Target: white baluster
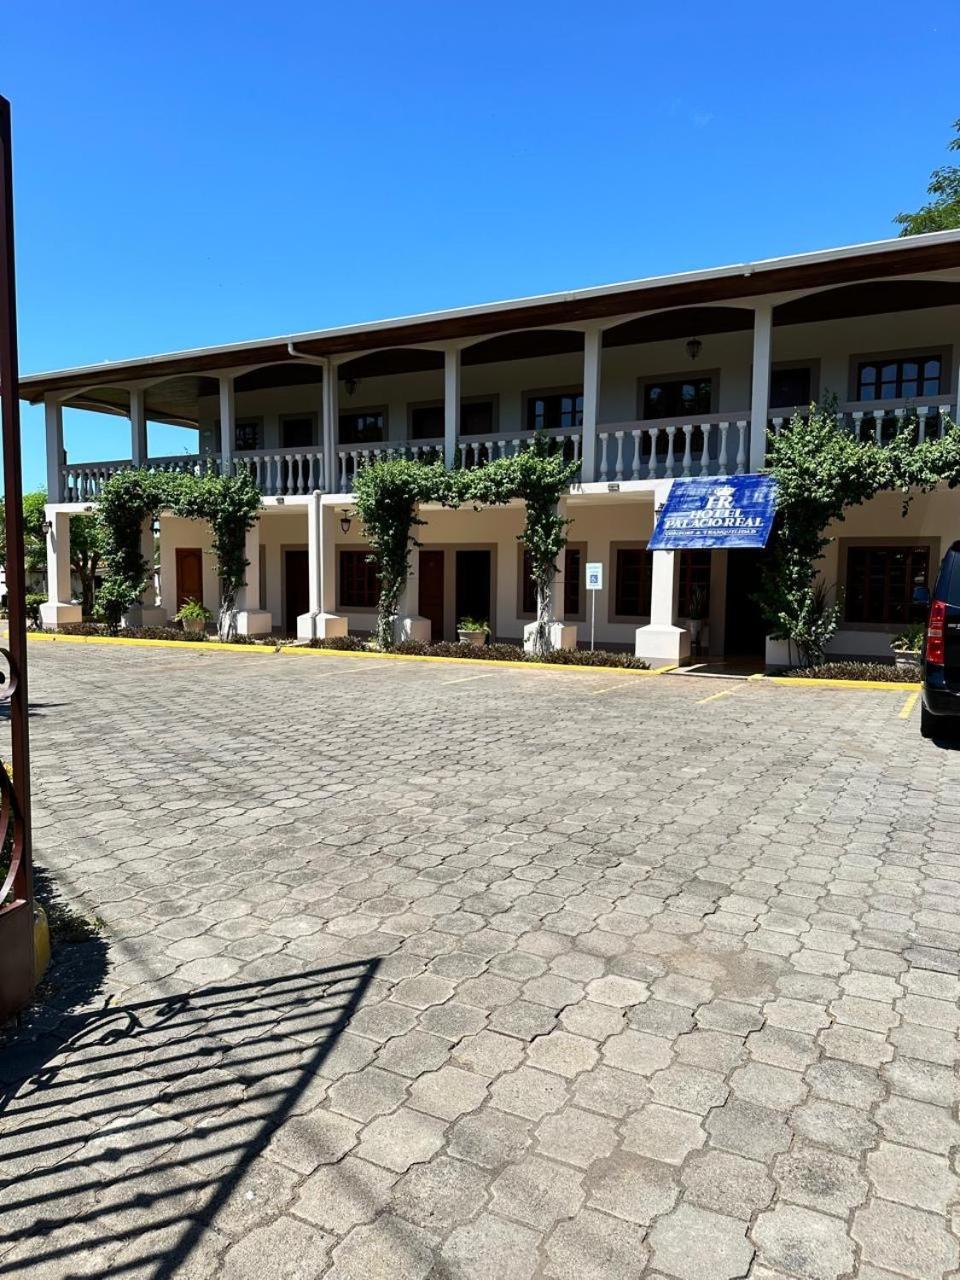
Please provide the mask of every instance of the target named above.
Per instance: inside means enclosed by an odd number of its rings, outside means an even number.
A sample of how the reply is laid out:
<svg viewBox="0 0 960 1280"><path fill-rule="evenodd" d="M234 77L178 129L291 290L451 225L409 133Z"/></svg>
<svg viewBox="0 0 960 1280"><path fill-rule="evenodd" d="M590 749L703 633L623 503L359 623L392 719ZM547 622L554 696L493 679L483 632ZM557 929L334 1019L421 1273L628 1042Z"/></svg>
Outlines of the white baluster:
<svg viewBox="0 0 960 1280"><path fill-rule="evenodd" d="M862 426L864 415L863 411L854 410L851 415L853 426L853 433L855 438L859 440L861 438Z"/></svg>
<svg viewBox="0 0 960 1280"><path fill-rule="evenodd" d="M682 428L684 435L684 451L682 467L682 476L686 478L690 476L691 472L692 450L692 434L693 428L692 424L684 424Z"/></svg>
<svg viewBox="0 0 960 1280"><path fill-rule="evenodd" d="M347 460L345 451L341 450L339 454L340 472L340 492L347 492Z"/></svg>
<svg viewBox="0 0 960 1280"><path fill-rule="evenodd" d="M615 480L619 482L623 479L623 431L615 431L616 447Z"/></svg>
<svg viewBox="0 0 960 1280"><path fill-rule="evenodd" d="M673 478L675 473L675 466L674 455L676 426L672 425L666 428L667 438L667 455L666 453L664 476L666 478Z"/></svg>
<svg viewBox="0 0 960 1280"><path fill-rule="evenodd" d="M649 442L650 453L647 461L647 478L652 479L656 478L657 460L657 447L660 428L655 426L646 430L646 434Z"/></svg>
<svg viewBox="0 0 960 1280"><path fill-rule="evenodd" d="M929 406L917 406L916 412L917 416L917 437L918 443L923 443L926 438L927 425L929 410Z"/></svg>
<svg viewBox="0 0 960 1280"><path fill-rule="evenodd" d="M946 420L949 414L951 406L949 405L944 405L940 407L939 414L939 437L942 438L946 430Z"/></svg>
<svg viewBox="0 0 960 1280"><path fill-rule="evenodd" d="M701 424L702 442L702 446L699 461L699 475L708 475L710 464L710 442L712 429L714 424L708 422Z"/></svg>
<svg viewBox="0 0 960 1280"><path fill-rule="evenodd" d="M727 467L727 446L729 427L729 422L720 422L719 427L718 464L718 476L725 476L728 474Z"/></svg>
<svg viewBox="0 0 960 1280"><path fill-rule="evenodd" d="M736 461L736 474L744 474L746 465L747 453L747 420L737 420L738 438L738 447Z"/></svg>
<svg viewBox="0 0 960 1280"><path fill-rule="evenodd" d="M494 461L496 456L495 451L495 442L488 440L485 443L487 461L490 462Z"/></svg>
<svg viewBox="0 0 960 1280"><path fill-rule="evenodd" d="M597 438L597 447L598 451L597 462L597 479L602 482L606 480L607 476L606 461L607 443L608 437L607 433L599 432Z"/></svg>
<svg viewBox="0 0 960 1280"><path fill-rule="evenodd" d="M783 417L775 417L772 419L773 433L776 438L780 435L784 419Z"/></svg>
<svg viewBox="0 0 960 1280"><path fill-rule="evenodd" d="M521 451L523 444L520 438L515 438L512 442L513 456L517 456Z"/></svg>
<svg viewBox="0 0 960 1280"><path fill-rule="evenodd" d="M574 461L579 463L581 459L581 446L582 442L580 434L575 434L573 438L574 445L573 454Z"/></svg>
<svg viewBox="0 0 960 1280"><path fill-rule="evenodd" d="M640 476L640 458L641 452L642 430L636 429L631 432L633 443L633 454L631 476L632 480L639 480Z"/></svg>
<svg viewBox="0 0 960 1280"><path fill-rule="evenodd" d="M883 409L873 409L874 427L874 439L877 444L882 443L883 429L883 423L885 414Z"/></svg>

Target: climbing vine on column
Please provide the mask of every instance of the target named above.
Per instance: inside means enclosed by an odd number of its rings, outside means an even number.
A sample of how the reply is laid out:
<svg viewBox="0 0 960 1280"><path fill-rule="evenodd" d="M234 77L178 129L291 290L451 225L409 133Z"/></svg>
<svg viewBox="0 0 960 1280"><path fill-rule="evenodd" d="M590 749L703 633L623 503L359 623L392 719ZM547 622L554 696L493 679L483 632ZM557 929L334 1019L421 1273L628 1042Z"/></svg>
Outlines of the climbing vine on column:
<svg viewBox="0 0 960 1280"><path fill-rule="evenodd" d="M105 482L98 500L97 519L103 531L107 572L97 596L97 612L112 632L119 629L123 617L145 592L152 569L141 552L141 533L144 522L166 511L185 518L206 520L210 525L221 587L219 627L221 638L231 638L236 628L236 598L244 584L248 562L245 553L246 534L257 520L262 499L250 474L244 468L235 476L223 476L212 470L200 475L156 472L140 467L115 474Z"/></svg>
<svg viewBox="0 0 960 1280"><path fill-rule="evenodd" d="M449 471L440 463L426 464L404 458L377 462L359 470L355 483L355 504L380 575L376 642L385 650L395 644L399 604L408 577L410 548L417 544L413 530L424 523L417 514L420 504L436 503L453 508L469 502L479 509L521 499L525 504L525 524L519 539L528 551L538 599L538 629L534 648L541 654L549 645L551 589L559 558L565 547L568 522L559 512L559 502L576 474L579 464L567 461L551 442L538 434L529 447L513 457L503 458L476 468Z"/></svg>
<svg viewBox="0 0 960 1280"><path fill-rule="evenodd" d="M808 417L797 416L769 445L769 467L777 481L777 515L770 546L770 561L762 575L757 597L774 638L796 647L803 663L819 660L839 623L840 603L829 600L818 578L818 564L832 539L828 530L831 523L844 521L845 509L864 503L881 491L901 491L904 515L914 494L930 491L942 482L953 488L960 482L960 428L948 421L941 436L919 442L917 419L908 419L888 444L856 439L846 428L834 405L813 406Z"/></svg>

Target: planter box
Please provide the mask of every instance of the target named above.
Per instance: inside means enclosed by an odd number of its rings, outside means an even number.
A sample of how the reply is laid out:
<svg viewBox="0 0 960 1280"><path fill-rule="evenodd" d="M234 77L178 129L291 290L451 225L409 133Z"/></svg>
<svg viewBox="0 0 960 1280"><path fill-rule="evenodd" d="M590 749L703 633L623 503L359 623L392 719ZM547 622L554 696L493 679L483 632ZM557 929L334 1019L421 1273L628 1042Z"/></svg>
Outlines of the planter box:
<svg viewBox="0 0 960 1280"><path fill-rule="evenodd" d="M898 651L894 651L895 664L897 668L910 668L919 666L921 662L921 652Z"/></svg>
<svg viewBox="0 0 960 1280"><path fill-rule="evenodd" d="M475 646L482 646L486 644L487 634L485 631L458 631L458 638L460 643Z"/></svg>

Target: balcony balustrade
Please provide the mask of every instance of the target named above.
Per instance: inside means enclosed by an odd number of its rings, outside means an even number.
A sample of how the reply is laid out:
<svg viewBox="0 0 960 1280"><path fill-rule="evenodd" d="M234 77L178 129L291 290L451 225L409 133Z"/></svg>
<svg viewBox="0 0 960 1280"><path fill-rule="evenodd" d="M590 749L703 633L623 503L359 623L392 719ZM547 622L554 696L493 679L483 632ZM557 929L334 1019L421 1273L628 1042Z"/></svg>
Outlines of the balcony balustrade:
<svg viewBox="0 0 960 1280"><path fill-rule="evenodd" d="M681 477L740 474L745 472L749 455L749 413L744 412L608 424L599 426L597 447L598 481L608 481L669 479Z"/></svg>
<svg viewBox="0 0 960 1280"><path fill-rule="evenodd" d="M595 476L582 476L583 481L618 482L742 474L748 469L750 442L750 415L747 411L598 425ZM837 408L843 426L859 439L887 442L908 421L916 419L919 440L939 438L958 410L956 397L937 395L920 404L904 400L844 403ZM248 450L234 455L233 469L246 467L265 497L301 496L326 488L322 448ZM337 445L335 491L350 493L359 470L379 460L404 458L428 462L444 459L444 440L440 439ZM135 465L128 458L109 461L66 464L60 468L62 502L94 502L108 478ZM535 432L519 431L460 437L456 461L468 469L516 454L530 445ZM208 467L220 468L220 454L210 453L151 458L144 464L149 470L199 475ZM566 430L547 433L547 438L569 461L581 461L582 432ZM768 437L778 435L795 415L808 415L808 405L771 410L767 425Z"/></svg>

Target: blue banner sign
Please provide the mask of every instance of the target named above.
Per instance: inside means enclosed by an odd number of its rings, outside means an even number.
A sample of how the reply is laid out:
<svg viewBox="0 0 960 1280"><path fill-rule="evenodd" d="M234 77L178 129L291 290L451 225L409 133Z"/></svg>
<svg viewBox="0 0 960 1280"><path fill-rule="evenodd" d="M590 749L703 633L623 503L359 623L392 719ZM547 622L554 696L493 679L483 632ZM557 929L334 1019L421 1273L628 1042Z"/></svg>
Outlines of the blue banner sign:
<svg viewBox="0 0 960 1280"><path fill-rule="evenodd" d="M776 497L773 476L752 474L740 476L678 479L674 482L657 521L648 548L652 550L667 550L721 548L761 548L766 545L775 513Z"/></svg>

